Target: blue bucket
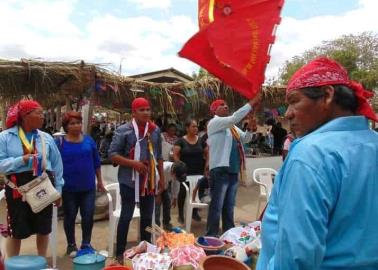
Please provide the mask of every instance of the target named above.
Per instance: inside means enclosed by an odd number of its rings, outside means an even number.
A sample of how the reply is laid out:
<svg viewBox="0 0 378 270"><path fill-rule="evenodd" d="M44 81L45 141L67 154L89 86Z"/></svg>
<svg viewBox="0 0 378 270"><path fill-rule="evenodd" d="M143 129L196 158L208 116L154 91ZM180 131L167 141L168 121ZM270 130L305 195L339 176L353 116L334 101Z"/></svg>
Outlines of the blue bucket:
<svg viewBox="0 0 378 270"><path fill-rule="evenodd" d="M5 270L39 270L47 268L47 262L45 258L40 256L30 255L23 255L21 256L17 256L11 257L5 260Z"/></svg>
<svg viewBox="0 0 378 270"><path fill-rule="evenodd" d="M106 257L103 256L99 254L87 254L74 258L73 263L73 270L100 270L104 268L105 267L105 263Z"/></svg>

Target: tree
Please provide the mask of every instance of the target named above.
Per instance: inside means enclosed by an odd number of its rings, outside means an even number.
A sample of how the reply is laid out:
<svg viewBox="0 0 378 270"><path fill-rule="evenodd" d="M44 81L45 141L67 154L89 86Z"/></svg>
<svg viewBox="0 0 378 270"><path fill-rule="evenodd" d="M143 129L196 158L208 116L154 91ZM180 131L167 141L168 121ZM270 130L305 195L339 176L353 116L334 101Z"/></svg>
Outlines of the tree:
<svg viewBox="0 0 378 270"><path fill-rule="evenodd" d="M200 68L198 71L198 73L194 72L192 74L192 78L193 76L194 80L198 80L203 78L206 77L211 76L209 77L213 76L205 70L206 69Z"/></svg>
<svg viewBox="0 0 378 270"><path fill-rule="evenodd" d="M278 83L286 84L295 71L308 62L318 56L327 56L334 59L344 66L347 70L351 79L361 82L367 89L378 89L378 35L371 32L364 32L357 35L345 35L337 39L329 41L325 41L319 46L307 51L300 56L295 56L290 60L285 62L284 66L280 70Z"/></svg>

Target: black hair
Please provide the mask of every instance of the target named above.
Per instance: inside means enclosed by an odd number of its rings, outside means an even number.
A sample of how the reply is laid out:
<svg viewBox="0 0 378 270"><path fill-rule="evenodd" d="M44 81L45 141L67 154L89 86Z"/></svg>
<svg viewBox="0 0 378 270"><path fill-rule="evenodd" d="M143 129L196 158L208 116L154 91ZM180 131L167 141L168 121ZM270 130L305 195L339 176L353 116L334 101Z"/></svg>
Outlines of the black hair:
<svg viewBox="0 0 378 270"><path fill-rule="evenodd" d="M186 127L184 128L189 128L193 121L197 121L196 120L192 118L188 118L185 122L184 126Z"/></svg>
<svg viewBox="0 0 378 270"><path fill-rule="evenodd" d="M344 85L331 85L334 89L334 93L333 102L339 106L344 110L348 110L354 113L357 111L358 105L358 101L356 96L353 90L348 87ZM317 100L324 96L325 95L324 88L325 87L312 87L308 88L303 88L302 91L305 96L313 100Z"/></svg>
<svg viewBox="0 0 378 270"><path fill-rule="evenodd" d="M176 124L172 123L170 123L169 125L168 123L167 130L171 128L176 128L177 130L177 128Z"/></svg>

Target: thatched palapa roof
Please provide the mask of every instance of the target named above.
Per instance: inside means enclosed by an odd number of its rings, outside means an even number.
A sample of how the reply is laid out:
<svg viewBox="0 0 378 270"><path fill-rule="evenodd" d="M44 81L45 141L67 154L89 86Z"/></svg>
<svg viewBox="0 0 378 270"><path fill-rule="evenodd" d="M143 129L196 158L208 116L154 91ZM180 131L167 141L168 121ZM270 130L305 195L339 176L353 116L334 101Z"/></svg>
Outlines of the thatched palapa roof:
<svg viewBox="0 0 378 270"><path fill-rule="evenodd" d="M246 102L244 98L217 79L210 76L205 76L198 80L185 82L169 83L148 82L140 80L137 76L127 77L108 70L102 65L85 63L81 61L73 62L46 62L24 59L20 61L0 60L0 97L3 102L12 103L23 97L30 96L39 101L47 108L65 104L68 97L72 102L79 102L84 98L89 98L98 105L123 112L128 111L133 98L137 96L147 96L151 101L155 110L170 113L190 112L197 113L208 113L208 103L219 97L226 99L232 109ZM263 89L263 102L266 107L277 107L283 104L285 95L283 87L268 87Z"/></svg>

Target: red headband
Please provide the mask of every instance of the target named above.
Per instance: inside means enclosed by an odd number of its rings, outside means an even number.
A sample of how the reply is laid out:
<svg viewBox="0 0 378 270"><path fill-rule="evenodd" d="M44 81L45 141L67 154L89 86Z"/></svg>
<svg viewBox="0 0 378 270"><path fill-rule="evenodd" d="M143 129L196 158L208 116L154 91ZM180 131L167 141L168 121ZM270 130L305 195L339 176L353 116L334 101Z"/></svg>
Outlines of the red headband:
<svg viewBox="0 0 378 270"><path fill-rule="evenodd" d="M324 57L319 57L310 62L295 72L289 81L286 92L287 93L293 90L311 87L318 87L328 85L345 85L354 91L358 101L357 114L363 115L372 120L378 122L378 117L368 102L368 98L372 97L373 93L364 89L364 87L359 83L349 79L346 69L334 60Z"/></svg>
<svg viewBox="0 0 378 270"><path fill-rule="evenodd" d="M13 106L12 106L8 109L6 121L6 127L9 128L13 127L13 126L17 125L18 119L25 117L26 115L36 109L42 108L42 107L37 101L31 100L21 100Z"/></svg>
<svg viewBox="0 0 378 270"><path fill-rule="evenodd" d="M134 99L131 105L132 112L134 112L138 109L143 108L150 108L150 105L147 99L143 98L137 98L135 99Z"/></svg>
<svg viewBox="0 0 378 270"><path fill-rule="evenodd" d="M210 110L212 113L216 113L215 112L218 108L220 105L225 103L225 101L221 99L218 99L216 100L211 103Z"/></svg>

